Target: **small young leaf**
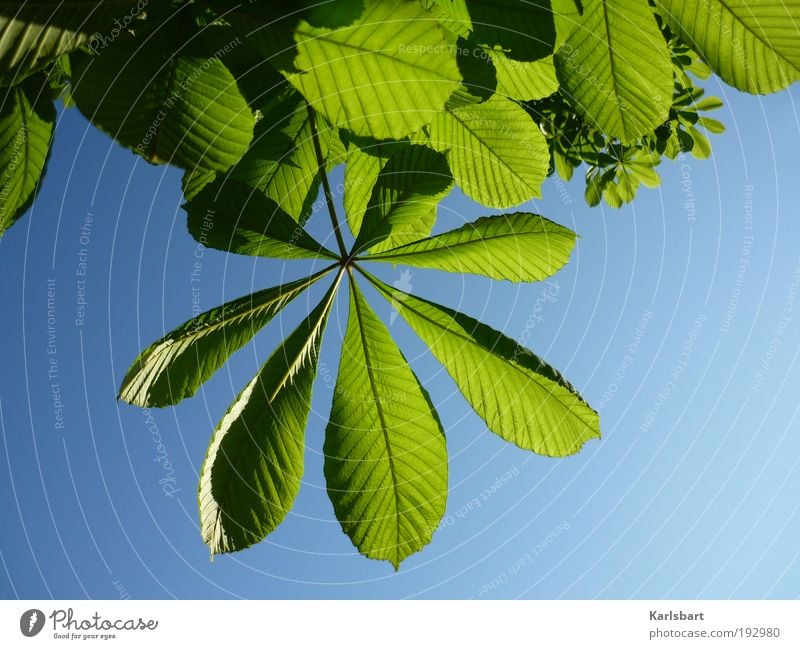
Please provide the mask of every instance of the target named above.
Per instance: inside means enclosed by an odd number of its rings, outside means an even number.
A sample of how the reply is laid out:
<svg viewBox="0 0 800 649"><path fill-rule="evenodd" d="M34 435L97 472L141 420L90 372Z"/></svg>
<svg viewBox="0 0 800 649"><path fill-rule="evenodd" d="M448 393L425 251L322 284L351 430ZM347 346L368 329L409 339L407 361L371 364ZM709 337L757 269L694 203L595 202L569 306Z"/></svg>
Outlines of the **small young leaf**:
<svg viewBox="0 0 800 649"><path fill-rule="evenodd" d="M483 217L457 229L364 258L369 261L381 261L459 273L469 273L518 282L539 281L551 276L567 263L576 239L575 233L538 215L527 213L512 214Z"/></svg>
<svg viewBox="0 0 800 649"><path fill-rule="evenodd" d="M617 209L621 208L624 201L622 194L620 193L618 185L612 181L608 181L603 186L602 194L603 198L610 207Z"/></svg>
<svg viewBox="0 0 800 649"><path fill-rule="evenodd" d="M716 97L711 96L702 99L692 104L693 108L699 111L711 111L721 109L724 105L721 99Z"/></svg>
<svg viewBox="0 0 800 649"><path fill-rule="evenodd" d="M256 375L238 396L215 430L201 473L198 496L202 537L213 554L238 551L260 541L278 526L291 508L300 486L304 461L304 433L310 409L313 381L315 377L320 341L340 277L319 305L276 350Z"/></svg>
<svg viewBox="0 0 800 649"><path fill-rule="evenodd" d="M209 310L188 321L145 349L133 363L123 380L119 395L120 400L142 407L162 407L175 404L184 398L189 397L224 364L231 355L243 346L281 310L303 291L326 273L329 269L306 278L280 286L259 291Z"/></svg>
<svg viewBox="0 0 800 649"><path fill-rule="evenodd" d="M642 184L649 188L657 188L660 184L660 177L656 171L651 167L630 163L628 169Z"/></svg>
<svg viewBox="0 0 800 649"><path fill-rule="evenodd" d="M555 171L562 180L567 181L571 180L574 172L574 168L567 157L560 151L554 148L553 153L553 163Z"/></svg>
<svg viewBox="0 0 800 649"><path fill-rule="evenodd" d="M559 373L528 350L504 335L466 315L398 290L365 273L374 286L384 295L444 366L474 410L483 418L490 430L520 447L546 456L563 457L577 453L587 440L601 437L598 416Z"/></svg>
<svg viewBox="0 0 800 649"><path fill-rule="evenodd" d="M589 206L594 207L600 204L603 188L601 174L595 170L592 172L587 172L586 178L585 199L586 202Z"/></svg>
<svg viewBox="0 0 800 649"><path fill-rule="evenodd" d="M707 130L712 133L716 134L720 134L724 133L726 129L724 124L717 120L712 118L704 117L700 117L697 123L702 126Z"/></svg>
<svg viewBox="0 0 800 649"><path fill-rule="evenodd" d="M350 312L343 346L330 419L325 438L325 474L328 492L343 529L361 553L371 558L390 561L396 570L404 559L429 543L444 514L448 485L447 455L444 431L428 395L383 324L365 301L355 283L351 281Z"/></svg>
<svg viewBox="0 0 800 649"><path fill-rule="evenodd" d="M688 130L693 140L692 155L699 159L707 159L712 155L712 150L710 142L706 136L694 127L690 127Z"/></svg>

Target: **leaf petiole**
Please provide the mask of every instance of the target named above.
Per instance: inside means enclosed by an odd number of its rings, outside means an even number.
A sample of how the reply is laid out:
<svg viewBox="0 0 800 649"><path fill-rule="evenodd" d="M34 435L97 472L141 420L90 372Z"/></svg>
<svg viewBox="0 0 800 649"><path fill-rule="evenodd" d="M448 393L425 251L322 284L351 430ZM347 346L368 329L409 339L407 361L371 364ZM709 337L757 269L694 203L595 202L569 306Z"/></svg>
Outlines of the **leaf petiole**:
<svg viewBox="0 0 800 649"><path fill-rule="evenodd" d="M323 189L334 233L343 260L349 256L341 233L339 221L335 209L333 196L325 168L325 160L323 156L316 124L316 117L314 109L308 104L309 123L318 167L318 171L323 187Z"/></svg>

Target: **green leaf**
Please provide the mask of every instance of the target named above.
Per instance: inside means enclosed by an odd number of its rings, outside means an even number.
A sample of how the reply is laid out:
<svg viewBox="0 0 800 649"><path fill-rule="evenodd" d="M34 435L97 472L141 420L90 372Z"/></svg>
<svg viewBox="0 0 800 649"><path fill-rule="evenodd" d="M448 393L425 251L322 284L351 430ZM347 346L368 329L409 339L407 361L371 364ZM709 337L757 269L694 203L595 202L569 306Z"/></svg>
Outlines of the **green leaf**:
<svg viewBox="0 0 800 649"><path fill-rule="evenodd" d="M571 180L574 172L574 168L567 157L557 149L553 149L553 165L556 172L561 179L565 181Z"/></svg>
<svg viewBox="0 0 800 649"><path fill-rule="evenodd" d="M22 84L6 90L0 109L0 236L27 211L33 202L48 160L56 116L51 90L43 74L25 80Z"/></svg>
<svg viewBox="0 0 800 649"><path fill-rule="evenodd" d="M483 418L489 429L511 443L545 456L564 457L578 452L587 440L600 437L598 416L559 373L512 339L466 315L390 287L374 277L367 275L375 287L390 300L395 308L444 366L474 410Z"/></svg>
<svg viewBox="0 0 800 649"><path fill-rule="evenodd" d="M523 2L516 0L466 0L466 6L471 18L473 32L472 37L479 44L505 51L510 58L522 61L535 61L553 53L556 35L550 0L527 0Z"/></svg>
<svg viewBox="0 0 800 649"><path fill-rule="evenodd" d="M343 164L347 161L347 147L342 140L341 134L337 129L333 129L331 133L327 159L326 162L326 171L330 172L332 170L338 165Z"/></svg>
<svg viewBox="0 0 800 649"><path fill-rule="evenodd" d="M397 151L399 146L405 146L398 143L374 140L369 142L362 142L358 144L350 142L347 149L346 165L344 171L344 197L343 202L347 223L353 236L357 237L360 232L364 216L374 187L379 175L392 153Z"/></svg>
<svg viewBox="0 0 800 649"><path fill-rule="evenodd" d="M252 138L255 119L232 75L217 57L202 48L202 41L194 40L182 45L192 38L194 27L185 27L186 17L176 17L158 30L156 44L129 37L121 37L96 56L76 51L71 57L74 83L73 96L80 111L98 127L152 163L168 163L187 169L226 170L241 158Z"/></svg>
<svg viewBox="0 0 800 649"><path fill-rule="evenodd" d="M557 75L575 110L589 123L610 136L627 143L651 131L667 120L673 93L673 73L669 52L664 38L647 3L640 0L584 0L584 13L577 27L556 54L555 61Z"/></svg>
<svg viewBox="0 0 800 649"><path fill-rule="evenodd" d="M469 11L466 4L466 0L420 0L420 4L426 8L448 31L463 37L467 37L472 30L472 22Z"/></svg>
<svg viewBox="0 0 800 649"><path fill-rule="evenodd" d="M557 91L559 87L552 55L540 60L529 62L516 61L505 56L502 52L492 51L490 55L495 66L497 78L497 92L509 98L524 101L531 101L548 97Z"/></svg>
<svg viewBox="0 0 800 649"><path fill-rule="evenodd" d="M629 163L627 169L644 185L649 188L657 188L660 184L660 177L656 171L650 167L634 163Z"/></svg>
<svg viewBox="0 0 800 649"><path fill-rule="evenodd" d="M259 109L290 85L283 76L261 53L258 48L253 46L253 41L259 40L258 25L231 24L228 19L233 8L225 13L224 21L209 22L208 18L204 16L200 21L202 26L199 36L210 51L222 53L220 59L236 80L240 92L252 108ZM265 30L269 21L265 21L259 26Z"/></svg>
<svg viewBox="0 0 800 649"><path fill-rule="evenodd" d="M455 108L488 100L495 92L498 82L494 64L489 53L470 39L459 38L451 43L456 52L457 61L463 81L447 101L446 108Z"/></svg>
<svg viewBox="0 0 800 649"><path fill-rule="evenodd" d="M253 141L241 160L231 170L229 176L261 191L297 221L302 223L310 214L312 205L318 193L320 181L307 104L297 92L293 90L275 98L262 109L263 117L256 126ZM322 153L326 158L332 129L319 124L318 131Z"/></svg>
<svg viewBox="0 0 800 649"><path fill-rule="evenodd" d="M711 96L712 97L706 97L692 104L693 108L697 110L705 111L709 111L721 109L724 105L720 98Z"/></svg>
<svg viewBox="0 0 800 649"><path fill-rule="evenodd" d="M333 30L315 27L302 20L296 29L297 55L293 64L300 72L285 71L287 77L302 93L308 102L335 126L344 127L356 134L378 138L402 138L429 122L444 105L461 80L453 51L449 47L443 31L417 3L404 0L365 0L365 13L351 26Z"/></svg>
<svg viewBox="0 0 800 649"><path fill-rule="evenodd" d="M429 148L418 145L407 145L399 148L389 159L379 174L371 195L354 248L356 252L369 248L376 252L427 236L433 227L438 202L449 190L452 184L452 178L444 156Z"/></svg>
<svg viewBox="0 0 800 649"><path fill-rule="evenodd" d="M396 570L403 560L429 543L445 512L448 484L447 454L443 429L428 394L411 369L386 328L369 306L355 284L351 281L350 313L343 346L330 419L326 432L324 448L325 460L324 468L328 492L343 529L361 553L371 558L390 561Z"/></svg>
<svg viewBox="0 0 800 649"><path fill-rule="evenodd" d="M216 171L199 168L192 170L186 170L183 175L181 184L183 195L186 200L191 200L201 193L204 187L215 180L217 173Z"/></svg>
<svg viewBox="0 0 800 649"><path fill-rule="evenodd" d="M628 173L626 169L622 168L617 171L617 180L616 189L619 196L624 203L631 202L635 197L639 184L639 178L634 174Z"/></svg>
<svg viewBox="0 0 800 649"><path fill-rule="evenodd" d="M201 472L198 496L202 537L214 554L240 550L260 541L277 527L291 508L298 491L303 473L304 433L310 409L313 380L315 376L321 338L341 273L336 282L320 304L275 351L262 368L238 396L216 428Z"/></svg>
<svg viewBox="0 0 800 649"><path fill-rule="evenodd" d="M761 0L757 2L741 0L706 0L702 2L682 0L658 0L656 4L660 13L674 31L703 57L720 77L729 84L743 91L764 94L783 89L800 78L800 2L796 0Z"/></svg>
<svg viewBox="0 0 800 649"><path fill-rule="evenodd" d="M595 170L593 171L587 172L586 179L585 200L588 205L592 207L599 205L602 197L602 192L603 188L602 183L602 177L600 173Z"/></svg>
<svg viewBox="0 0 800 649"><path fill-rule="evenodd" d="M610 207L617 209L622 207L624 200L623 195L620 193L618 185L612 181L608 181L603 184L602 195L603 198Z"/></svg>
<svg viewBox="0 0 800 649"><path fill-rule="evenodd" d="M306 278L280 286L259 291L207 311L188 321L145 349L133 363L122 382L119 398L128 403L142 407L162 407L175 404L185 398L190 397L222 366L233 353L245 345L290 302L330 270L328 269Z"/></svg>
<svg viewBox="0 0 800 649"><path fill-rule="evenodd" d="M204 246L239 254L290 259L324 257L336 259L336 255L319 244L291 217L278 207L276 203L258 190L237 181L222 178L208 185L194 198L183 206L188 215L188 228L193 237Z"/></svg>
<svg viewBox="0 0 800 649"><path fill-rule="evenodd" d="M555 49L557 50L579 26L584 5L583 0L551 0L551 8L553 13L556 35Z"/></svg>
<svg viewBox="0 0 800 649"><path fill-rule="evenodd" d="M540 281L554 274L567 263L576 239L575 233L538 215L527 213L483 217L460 228L364 258L370 261L381 261L459 273L468 273L519 282Z"/></svg>
<svg viewBox="0 0 800 649"><path fill-rule="evenodd" d="M698 124L702 126L710 132L716 134L721 134L725 132L726 128L724 124L717 120L712 118L704 117L700 117L698 120Z"/></svg>
<svg viewBox="0 0 800 649"><path fill-rule="evenodd" d="M519 105L503 97L496 95L489 101L442 112L437 115L430 127L431 144L436 150L445 152L454 177L458 185L469 197L490 207L507 208L540 196L540 187L548 171L550 155L545 138L530 115Z"/></svg>
<svg viewBox="0 0 800 649"><path fill-rule="evenodd" d="M119 36L123 29L134 26L140 13L135 0L74 1L54 0L1 0L0 5L0 86L14 85L65 53L88 43L92 48L99 49Z"/></svg>
<svg viewBox="0 0 800 649"><path fill-rule="evenodd" d="M699 159L707 159L712 155L712 150L710 142L706 136L694 127L689 127L688 131L692 138L693 142L692 152L693 156Z"/></svg>

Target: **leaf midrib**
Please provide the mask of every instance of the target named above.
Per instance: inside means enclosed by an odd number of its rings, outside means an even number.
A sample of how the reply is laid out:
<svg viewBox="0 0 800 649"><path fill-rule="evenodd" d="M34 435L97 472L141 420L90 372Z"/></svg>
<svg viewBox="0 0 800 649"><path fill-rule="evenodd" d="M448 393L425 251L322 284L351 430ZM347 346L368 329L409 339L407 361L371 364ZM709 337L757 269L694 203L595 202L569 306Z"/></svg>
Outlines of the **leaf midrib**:
<svg viewBox="0 0 800 649"><path fill-rule="evenodd" d="M290 166L291 159L297 151L301 143L300 135L305 129L309 122L309 118L307 116L299 126L297 130L290 138L291 146L289 150L279 156L277 160L260 160L270 165L271 169L263 178L263 183L264 187L271 186L280 172L282 168ZM259 162L257 158L254 162ZM304 101L301 104L306 105ZM291 115L288 121L291 120Z"/></svg>
<svg viewBox="0 0 800 649"><path fill-rule="evenodd" d="M566 404L552 391L541 385L534 377L539 376L538 374L506 359L494 353L493 348L485 351L506 362L506 364L521 374L529 380L533 380L534 383L554 397L561 406L571 412L571 408ZM413 312L420 318L440 329L443 329L450 334L457 337L475 347L482 348L475 340L455 330L443 326L439 323L410 306L406 302L400 301L403 309L407 309ZM375 282L372 278L368 276L369 281L382 293L391 299L391 295L382 285ZM584 402L576 395L572 395L582 403ZM553 381L554 385L560 387L558 383Z"/></svg>
<svg viewBox="0 0 800 649"><path fill-rule="evenodd" d="M622 107L621 101L621 89L618 83L616 71L616 65L610 25L608 15L608 0L602 0L602 11L607 43L608 43L609 63L611 74L611 78L614 89L615 104L623 126L623 132L627 132L625 112Z"/></svg>
<svg viewBox="0 0 800 649"><path fill-rule="evenodd" d="M795 71L800 72L800 67L799 67L785 58L783 54L774 49L769 43L740 19L729 6L725 0L717 0L723 9L728 12L735 22L737 22L760 43L761 43L763 47L773 54Z"/></svg>
<svg viewBox="0 0 800 649"><path fill-rule="evenodd" d="M319 332L328 315L343 275L343 267L341 267L331 287L330 292L317 320L305 344L300 348L299 352L293 361L288 367L281 380L270 397L270 403L277 397L279 393L291 379L301 367L296 367L299 362L305 357L307 351L319 337Z"/></svg>
<svg viewBox="0 0 800 649"><path fill-rule="evenodd" d="M280 294L273 299L256 303L254 302L252 307L227 317L223 314L219 319L205 323L196 329L189 332L184 336L180 336L172 338L167 338L163 342L172 341L202 338L218 329L222 329L231 324L236 318L247 318L266 308L278 302L292 299L298 293L303 291L331 270L333 266L314 275L309 276L304 283L295 287L290 291Z"/></svg>
<svg viewBox="0 0 800 649"><path fill-rule="evenodd" d="M309 347L317 340L320 327L327 317L342 277L342 270L340 270L317 320L306 342L300 348L285 372L268 398L268 405L272 404L282 390L290 380L299 361L304 358ZM210 491L210 495L217 508L214 524L215 538L220 537L217 532L220 528L221 520L224 513L220 503L228 497L229 492L233 487L235 480L229 479L218 498ZM241 459L245 452L245 445L241 445L236 454L237 461L235 464L228 459L232 467L239 466ZM271 414L271 410L268 408L260 413L259 421L266 415ZM253 388L255 390L259 381L258 376L255 380L256 384ZM209 470L209 475L213 468L212 466ZM238 478L238 473L234 472Z"/></svg>
<svg viewBox="0 0 800 649"><path fill-rule="evenodd" d="M363 319L361 312L359 296L355 287L354 279L351 272L349 276L354 294L354 307L359 327L359 335L361 340L365 358L365 364L381 426L382 433L387 451L395 503L395 556L399 556L400 540L400 501L397 487L398 481L391 444L389 438L386 420L372 367L370 354L364 332Z"/></svg>
<svg viewBox="0 0 800 649"><path fill-rule="evenodd" d="M376 260L392 259L429 253L439 251L444 248L451 249L474 244L506 238L515 238L528 235L544 235L555 238L562 236L554 233L548 233L543 230L538 232L518 232L494 235L490 236L482 236L477 239L471 239L457 242L451 244L445 243L444 246L438 245L432 248L408 252L402 252L395 254L389 254L389 251L364 258L365 261ZM404 245L394 249L400 251L407 247L419 244L421 241L415 241ZM438 239L437 243L443 235L438 235L438 237L433 237L427 240L433 241Z"/></svg>
<svg viewBox="0 0 800 649"><path fill-rule="evenodd" d="M470 128L466 122L458 118L457 112L452 110L445 111L468 132L470 136L477 140L481 147L487 150L505 168L526 187L531 187L522 174L518 173L515 169L505 162L504 158L480 136L476 132Z"/></svg>
<svg viewBox="0 0 800 649"><path fill-rule="evenodd" d="M350 49L361 54L371 54L392 61L394 64L435 75L439 79L453 81L453 79L438 72L438 68L429 68L415 64L406 59L394 55L395 49L390 51L373 49L356 45L331 38L326 35L313 34L302 24L295 30L295 34L305 36L307 40L316 41L321 41L344 48ZM383 25L383 21L376 21L372 23L362 23L345 29L355 30L367 27L377 28ZM403 20L398 22L407 24L410 20ZM326 65L330 66L331 62L326 60ZM420 81L429 81L432 79L420 79ZM337 30L332 33L339 33L343 30ZM343 57L340 61L347 58ZM302 44L298 41L298 45Z"/></svg>

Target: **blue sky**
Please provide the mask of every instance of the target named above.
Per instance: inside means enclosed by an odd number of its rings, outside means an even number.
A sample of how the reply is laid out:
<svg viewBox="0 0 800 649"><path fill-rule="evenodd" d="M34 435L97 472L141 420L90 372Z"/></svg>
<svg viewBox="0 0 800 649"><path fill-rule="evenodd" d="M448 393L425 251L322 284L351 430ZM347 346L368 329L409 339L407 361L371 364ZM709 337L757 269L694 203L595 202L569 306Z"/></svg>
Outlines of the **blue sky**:
<svg viewBox="0 0 800 649"><path fill-rule="evenodd" d="M390 327L439 408L448 436L450 491L446 518L430 546L404 563L400 571L358 555L335 521L324 487L321 450L347 305L340 299L328 326L307 434L306 473L295 508L277 531L257 547L212 561L199 536L195 497L197 478L211 431L235 395L326 286L316 286L240 352L195 397L174 408L146 411L115 401L119 381L139 350L191 316L194 298L202 309L309 272L311 262L274 262L200 250L186 231L178 170L149 166L89 126L75 110L62 113L47 179L32 212L0 240L3 316L0 331L6 343L0 387L0 505L6 519L0 545L0 595L30 598L379 598L694 598L792 598L800 595L800 438L798 420L800 377L800 247L797 90L760 99L711 84L710 92L724 97L727 134L713 138L713 159L663 163L661 190L642 190L634 204L619 211L585 206L580 181L560 187L548 180L542 200L525 207L575 229L581 237L569 266L546 283L523 285L414 270L408 279L415 292L480 318L530 346L562 371L600 411L604 439L588 443L579 455L561 460L538 457L505 443L488 430L400 318ZM455 191L441 206L439 228L449 228L487 212ZM320 212L310 223L311 232L326 237L328 218ZM391 308L365 286L379 314L388 324ZM403 268L375 268L389 282L401 281Z"/></svg>

